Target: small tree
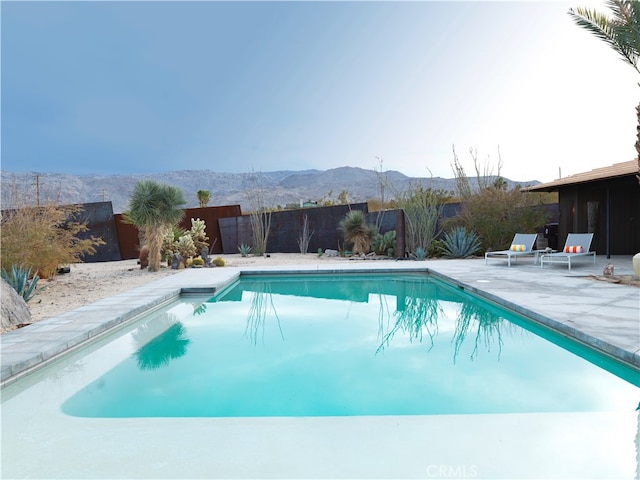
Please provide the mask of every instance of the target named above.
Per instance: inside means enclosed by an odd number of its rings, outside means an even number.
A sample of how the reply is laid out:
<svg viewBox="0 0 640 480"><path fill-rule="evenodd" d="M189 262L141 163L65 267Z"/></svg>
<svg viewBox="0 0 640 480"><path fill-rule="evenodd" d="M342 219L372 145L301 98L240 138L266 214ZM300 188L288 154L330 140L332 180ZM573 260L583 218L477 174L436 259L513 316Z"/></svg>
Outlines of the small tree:
<svg viewBox="0 0 640 480"><path fill-rule="evenodd" d="M199 206L202 208L207 207L211 197L211 192L207 190L198 190L197 193L197 197L199 202Z"/></svg>
<svg viewBox="0 0 640 480"><path fill-rule="evenodd" d="M350 210L340 222L340 227L343 231L345 242L352 245L352 252L357 255L362 254L367 254L370 250L371 242L373 234L372 228L366 222L365 214L360 210Z"/></svg>
<svg viewBox="0 0 640 480"><path fill-rule="evenodd" d="M133 193L129 200L129 208L126 213L126 217L135 225L144 231L145 242L149 249L149 271L157 271L160 267L162 243L167 230L180 221L183 215L182 207L186 204L182 191L176 187L151 181L141 180L136 183Z"/></svg>

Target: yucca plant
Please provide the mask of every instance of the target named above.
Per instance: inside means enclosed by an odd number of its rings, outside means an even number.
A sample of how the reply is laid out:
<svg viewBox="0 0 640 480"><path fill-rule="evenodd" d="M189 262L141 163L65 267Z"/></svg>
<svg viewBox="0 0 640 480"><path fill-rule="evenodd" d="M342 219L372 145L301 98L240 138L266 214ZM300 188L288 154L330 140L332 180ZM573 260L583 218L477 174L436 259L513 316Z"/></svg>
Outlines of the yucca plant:
<svg viewBox="0 0 640 480"><path fill-rule="evenodd" d="M371 244L372 234L372 230L366 222L366 218L364 212L360 210L350 210L340 222L340 226L343 231L345 242L353 245L352 252L356 255L369 253Z"/></svg>
<svg viewBox="0 0 640 480"><path fill-rule="evenodd" d="M129 207L125 215L137 228L144 230L145 242L149 249L149 271L158 271L160 267L162 243L167 231L173 225L178 224L183 215L182 205L186 204L182 191L176 187L148 180L140 180L135 184L133 192L129 200Z"/></svg>
<svg viewBox="0 0 640 480"><path fill-rule="evenodd" d="M479 236L474 232L468 231L463 227L456 227L449 233L445 232L442 241L442 248L443 256L447 258L465 258L471 256L481 248L481 242Z"/></svg>
<svg viewBox="0 0 640 480"><path fill-rule="evenodd" d="M36 291L36 287L39 279L39 277L36 273L31 279L31 268L27 268L20 266L12 265L10 274L4 269L2 269L1 274L2 278L27 302L32 298Z"/></svg>

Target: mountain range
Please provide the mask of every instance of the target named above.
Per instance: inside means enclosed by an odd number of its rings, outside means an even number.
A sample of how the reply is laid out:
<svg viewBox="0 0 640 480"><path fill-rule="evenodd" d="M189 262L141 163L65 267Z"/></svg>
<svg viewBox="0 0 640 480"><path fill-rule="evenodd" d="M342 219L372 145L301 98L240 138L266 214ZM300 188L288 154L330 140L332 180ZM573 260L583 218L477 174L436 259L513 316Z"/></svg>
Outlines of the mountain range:
<svg viewBox="0 0 640 480"><path fill-rule="evenodd" d="M120 213L127 209L129 198L138 180L152 180L176 186L182 190L188 207L198 207L197 191L206 190L212 194L208 206L240 204L242 211L249 211L257 198L261 200L262 206L271 207L294 205L311 201L336 200L341 192L346 191L348 201L354 203L380 198L381 183L385 184L385 201L415 185L455 193L457 180L438 177L409 177L397 171L378 172L374 170L351 167L341 167L323 171L317 170L234 173L221 173L208 170L184 170L150 174L110 175L85 174L81 175L36 172L16 173L1 171L1 197L3 208L18 204L36 204L51 201L63 204L112 201L114 213ZM508 187L535 185L539 181L513 181L505 178ZM472 188L478 184L475 178L469 178Z"/></svg>

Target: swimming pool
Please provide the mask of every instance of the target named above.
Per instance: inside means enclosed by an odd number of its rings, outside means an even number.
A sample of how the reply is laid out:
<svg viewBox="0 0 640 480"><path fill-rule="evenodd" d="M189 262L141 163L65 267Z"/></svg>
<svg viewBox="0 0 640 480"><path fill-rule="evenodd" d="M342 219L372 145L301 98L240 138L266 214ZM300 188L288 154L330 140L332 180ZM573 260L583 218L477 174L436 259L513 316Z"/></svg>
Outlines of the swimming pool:
<svg viewBox="0 0 640 480"><path fill-rule="evenodd" d="M632 371L513 315L447 284L423 276L397 275L387 276L305 276L244 279L213 297L186 297L88 348L3 390L3 475L117 477L258 477L413 476L430 477L505 478L552 476L566 478L612 478L617 474L632 476L637 463L636 450L638 390Z"/></svg>

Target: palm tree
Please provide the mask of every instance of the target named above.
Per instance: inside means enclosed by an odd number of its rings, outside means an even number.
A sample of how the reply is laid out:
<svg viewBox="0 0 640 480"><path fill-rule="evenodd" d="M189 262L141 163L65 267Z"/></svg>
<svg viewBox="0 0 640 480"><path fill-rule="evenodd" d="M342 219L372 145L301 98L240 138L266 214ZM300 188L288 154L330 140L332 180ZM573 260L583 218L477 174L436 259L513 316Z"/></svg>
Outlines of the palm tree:
<svg viewBox="0 0 640 480"><path fill-rule="evenodd" d="M202 208L207 207L208 203L210 200L211 196L211 192L207 190L198 190L197 193L197 197L199 202L199 206Z"/></svg>
<svg viewBox="0 0 640 480"><path fill-rule="evenodd" d="M619 54L625 62L629 64L640 74L638 63L640 56L640 3L636 0L608 0L607 3L611 12L612 17L600 12L582 7L569 10L569 14L579 26L584 28L605 42ZM640 183L640 103L636 108L638 119L636 149L638 156L638 179Z"/></svg>
<svg viewBox="0 0 640 480"><path fill-rule="evenodd" d="M157 271L160 267L162 242L167 230L180 221L183 215L182 207L186 204L182 191L176 187L151 181L140 180L136 184L129 200L129 208L126 214L127 218L143 232L146 245L149 249L149 271Z"/></svg>

